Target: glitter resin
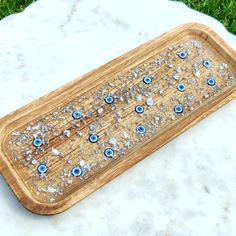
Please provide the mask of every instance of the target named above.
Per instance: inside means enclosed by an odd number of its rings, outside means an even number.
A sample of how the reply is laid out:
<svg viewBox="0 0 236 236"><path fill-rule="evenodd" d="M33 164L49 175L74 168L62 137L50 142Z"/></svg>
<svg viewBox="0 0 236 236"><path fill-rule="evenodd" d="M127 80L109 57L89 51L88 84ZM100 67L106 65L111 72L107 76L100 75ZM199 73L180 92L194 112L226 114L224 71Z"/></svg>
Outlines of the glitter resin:
<svg viewBox="0 0 236 236"><path fill-rule="evenodd" d="M180 43L174 43L153 54L150 58L145 57L136 64L109 76L104 76L100 84L83 93L78 92L74 99L63 105L59 104L51 109L49 113L40 115L20 128L13 131L7 139L13 165L20 174L21 178L25 180L26 187L40 202L53 203L61 201L67 194L83 185L88 181L95 178L103 171L128 156L130 152L154 137L158 137L159 133L176 124L202 107L208 100L217 96L226 90L235 85L235 79L229 66L223 61L214 59L212 52L206 47L205 42L192 38Z"/></svg>

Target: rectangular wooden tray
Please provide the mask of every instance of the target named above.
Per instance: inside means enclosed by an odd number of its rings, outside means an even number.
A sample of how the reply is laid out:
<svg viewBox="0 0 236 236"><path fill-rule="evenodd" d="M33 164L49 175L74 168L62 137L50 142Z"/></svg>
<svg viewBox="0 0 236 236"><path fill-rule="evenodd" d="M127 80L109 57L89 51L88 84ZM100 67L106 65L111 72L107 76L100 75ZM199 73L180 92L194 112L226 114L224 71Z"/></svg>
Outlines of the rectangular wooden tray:
<svg viewBox="0 0 236 236"><path fill-rule="evenodd" d="M131 51L70 83L6 116L0 120L0 169L1 173L23 206L33 212L46 215L57 214L67 209L126 170L211 113L235 97L236 85L236 52L225 43L219 36L206 26L194 23L190 23L181 26Z"/></svg>

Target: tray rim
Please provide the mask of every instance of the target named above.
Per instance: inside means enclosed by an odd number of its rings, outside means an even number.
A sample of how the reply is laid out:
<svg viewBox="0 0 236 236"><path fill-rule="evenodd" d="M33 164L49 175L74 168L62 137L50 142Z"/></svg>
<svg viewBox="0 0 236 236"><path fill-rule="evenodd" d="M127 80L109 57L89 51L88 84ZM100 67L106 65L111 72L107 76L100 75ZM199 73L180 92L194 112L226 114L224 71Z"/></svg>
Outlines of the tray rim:
<svg viewBox="0 0 236 236"><path fill-rule="evenodd" d="M160 145L153 147L153 139L148 144L140 148L146 155L140 155L141 152L135 154L131 153L128 159L125 159L106 171L100 173L97 177L86 184L86 185L79 188L63 199L55 203L43 203L35 199L23 182L21 178L14 169L5 154L6 154L4 150L5 132L8 134L12 124L18 123L22 123L21 121L26 115L34 110L38 111L43 107L54 102L54 103L67 93L73 90L73 87L78 84L85 86L86 82L98 71L102 71L99 76L100 77L106 72L110 70L114 63L119 64L129 60L131 58L126 56L134 55L141 49L152 44L163 43L170 37L176 34L181 33L194 32L209 40L213 44L216 46L218 51L224 52L232 64L236 64L236 51L232 48L217 34L210 28L205 25L197 23L186 23L175 28L139 46L117 58L76 79L53 91L14 111L0 119L0 172L22 205L31 212L43 215L51 215L61 213L75 204L119 175L129 168L149 155L186 130L193 125L197 123L208 115L236 97L236 93L235 88L229 91L221 101L215 103L212 107L203 113L176 132L170 137L164 139ZM123 163L128 161L130 163L124 167Z"/></svg>

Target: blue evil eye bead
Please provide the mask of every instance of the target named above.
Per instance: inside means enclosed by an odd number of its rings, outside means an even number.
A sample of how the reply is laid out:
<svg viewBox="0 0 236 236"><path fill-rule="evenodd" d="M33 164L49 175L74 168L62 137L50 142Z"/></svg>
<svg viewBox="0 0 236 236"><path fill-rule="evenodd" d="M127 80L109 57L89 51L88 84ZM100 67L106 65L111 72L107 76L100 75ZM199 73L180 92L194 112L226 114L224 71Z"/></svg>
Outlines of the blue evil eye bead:
<svg viewBox="0 0 236 236"><path fill-rule="evenodd" d="M135 111L139 114L142 114L144 111L144 107L140 105L139 105L135 107Z"/></svg>
<svg viewBox="0 0 236 236"><path fill-rule="evenodd" d="M104 97L106 98L104 99L107 104L112 104L114 102L114 98L111 96L106 96L108 97Z"/></svg>
<svg viewBox="0 0 236 236"><path fill-rule="evenodd" d="M186 88L184 84L181 83L177 85L177 87L178 91L183 92L187 89Z"/></svg>
<svg viewBox="0 0 236 236"><path fill-rule="evenodd" d="M183 111L183 107L180 105L176 105L174 108L174 112L177 114L181 114Z"/></svg>
<svg viewBox="0 0 236 236"><path fill-rule="evenodd" d="M35 147L39 147L43 145L43 140L40 138L36 138L33 140L33 144Z"/></svg>
<svg viewBox="0 0 236 236"><path fill-rule="evenodd" d="M136 128L136 132L139 134L144 134L146 132L146 128L142 125L138 125Z"/></svg>
<svg viewBox="0 0 236 236"><path fill-rule="evenodd" d="M81 176L82 172L81 168L77 166L78 167L74 167L71 171L71 174L76 177L77 177Z"/></svg>
<svg viewBox="0 0 236 236"><path fill-rule="evenodd" d="M38 173L40 174L44 174L48 171L48 167L44 164L40 164L37 168Z"/></svg>
<svg viewBox="0 0 236 236"><path fill-rule="evenodd" d="M211 67L211 62L208 60L204 60L202 63L204 67L209 68Z"/></svg>
<svg viewBox="0 0 236 236"><path fill-rule="evenodd" d="M104 150L104 155L108 158L110 158L114 157L114 150L110 148L108 148Z"/></svg>
<svg viewBox="0 0 236 236"><path fill-rule="evenodd" d="M179 58L184 59L187 57L187 53L183 51L182 51L178 53Z"/></svg>
<svg viewBox="0 0 236 236"><path fill-rule="evenodd" d="M143 82L148 85L152 83L152 78L150 76L146 76L143 78Z"/></svg>
<svg viewBox="0 0 236 236"><path fill-rule="evenodd" d="M207 79L207 84L210 86L214 86L216 83L217 82L213 79Z"/></svg>
<svg viewBox="0 0 236 236"><path fill-rule="evenodd" d="M81 118L82 116L82 112L78 111L74 111L72 114L73 119L77 120Z"/></svg>
<svg viewBox="0 0 236 236"><path fill-rule="evenodd" d="M96 143L98 141L99 137L95 134L90 134L89 139L90 142L92 143Z"/></svg>

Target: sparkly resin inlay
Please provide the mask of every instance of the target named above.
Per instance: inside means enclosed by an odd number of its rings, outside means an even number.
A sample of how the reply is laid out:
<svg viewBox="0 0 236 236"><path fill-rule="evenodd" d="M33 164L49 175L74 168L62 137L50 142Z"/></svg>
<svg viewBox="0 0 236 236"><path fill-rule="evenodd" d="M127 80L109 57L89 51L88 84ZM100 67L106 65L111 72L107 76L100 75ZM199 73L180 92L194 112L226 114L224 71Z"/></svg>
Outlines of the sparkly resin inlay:
<svg viewBox="0 0 236 236"><path fill-rule="evenodd" d="M166 128L176 121L185 117L201 107L211 98L216 96L235 85L235 79L229 66L222 60L213 61L213 50L208 47L200 40L193 39L182 43L171 45L155 55L126 70L122 71L111 78L104 78L104 83L84 94L78 94L78 97L62 107L52 108L52 112L37 118L23 127L14 131L8 138L8 144L11 151L12 162L16 170L21 169L20 175L28 189L42 202L56 202L61 200L65 194L77 188L110 164L121 158L126 158L128 152Z"/></svg>

